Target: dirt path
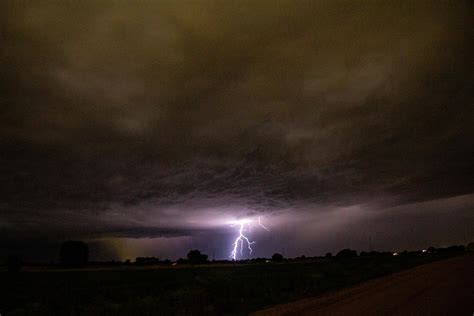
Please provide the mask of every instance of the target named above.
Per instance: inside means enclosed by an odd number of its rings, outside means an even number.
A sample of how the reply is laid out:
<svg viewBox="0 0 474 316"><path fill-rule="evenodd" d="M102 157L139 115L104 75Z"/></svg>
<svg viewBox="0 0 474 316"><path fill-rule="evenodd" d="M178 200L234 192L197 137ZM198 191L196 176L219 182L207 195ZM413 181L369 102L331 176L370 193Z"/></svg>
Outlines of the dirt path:
<svg viewBox="0 0 474 316"><path fill-rule="evenodd" d="M370 281L360 285L331 294L302 300L287 304L278 305L272 308L257 312L253 315L465 315L470 316L474 315L474 255L470 255L432 263L424 265L402 272Z"/></svg>

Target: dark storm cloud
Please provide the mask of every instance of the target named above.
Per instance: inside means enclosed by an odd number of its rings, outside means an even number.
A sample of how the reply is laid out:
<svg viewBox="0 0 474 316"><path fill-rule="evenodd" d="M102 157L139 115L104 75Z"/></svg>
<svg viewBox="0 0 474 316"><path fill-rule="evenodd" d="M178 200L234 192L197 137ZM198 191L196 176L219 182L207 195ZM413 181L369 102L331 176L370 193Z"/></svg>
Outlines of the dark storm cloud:
<svg viewBox="0 0 474 316"><path fill-rule="evenodd" d="M357 205L383 198L385 207L464 194L473 192L473 121L472 4L468 2L420 3L398 2L380 4L343 2L230 2L108 2L44 3L5 2L1 4L0 93L1 184L0 225L8 236L42 233L53 236L156 236L195 235L218 226L205 224L204 216L250 215L258 213L277 214L293 209L314 210L315 217L321 208Z"/></svg>

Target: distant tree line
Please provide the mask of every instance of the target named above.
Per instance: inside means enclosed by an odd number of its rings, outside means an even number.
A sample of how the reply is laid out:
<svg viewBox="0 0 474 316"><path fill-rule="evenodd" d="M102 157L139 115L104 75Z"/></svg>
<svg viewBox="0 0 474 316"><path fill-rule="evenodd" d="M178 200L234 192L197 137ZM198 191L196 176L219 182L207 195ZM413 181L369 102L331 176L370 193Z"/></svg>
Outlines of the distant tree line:
<svg viewBox="0 0 474 316"><path fill-rule="evenodd" d="M426 250L393 252L362 251L359 256L356 250L346 248L341 250L334 257L331 252L326 253L324 257L310 257L302 256L294 258L285 258L281 253L274 253L271 258L257 258L238 260L215 260L209 261L207 255L202 253L197 249L190 250L185 259L181 258L174 262L168 259L161 260L155 257L136 257L134 263L129 259L122 261L115 260L104 262L89 262L89 250L88 246L85 242L69 240L63 243L60 248L59 255L59 262L61 266L78 268L83 267L89 264L93 266L136 265L171 265L182 264L196 265L209 263L218 264L234 264L284 262L318 260L324 258L327 260L342 260L359 257L363 258L379 256L434 255L446 257L464 254L465 251L474 252L474 243L470 243L467 247L460 245L441 248L430 247ZM24 263L19 255L11 255L6 258L5 265L10 273L15 273L19 271Z"/></svg>
<svg viewBox="0 0 474 316"><path fill-rule="evenodd" d="M135 262L135 264L142 265L147 265L166 264L170 264L171 262L171 261L167 259L163 260L158 259L160 258L152 257L136 257Z"/></svg>

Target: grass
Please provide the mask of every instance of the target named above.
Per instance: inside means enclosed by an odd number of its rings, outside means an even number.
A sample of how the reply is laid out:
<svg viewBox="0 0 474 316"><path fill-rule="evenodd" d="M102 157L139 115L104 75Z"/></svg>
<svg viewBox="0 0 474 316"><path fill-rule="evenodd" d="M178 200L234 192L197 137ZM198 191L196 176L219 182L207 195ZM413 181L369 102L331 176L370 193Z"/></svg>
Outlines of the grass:
<svg viewBox="0 0 474 316"><path fill-rule="evenodd" d="M360 282L446 257L434 254L406 254L398 256L359 257L347 259L324 258L299 262L266 263L258 264L208 265L192 267L146 268L129 267L105 269L61 270L53 268L15 274L0 272L1 287L0 315L242 315L266 307L343 288Z"/></svg>

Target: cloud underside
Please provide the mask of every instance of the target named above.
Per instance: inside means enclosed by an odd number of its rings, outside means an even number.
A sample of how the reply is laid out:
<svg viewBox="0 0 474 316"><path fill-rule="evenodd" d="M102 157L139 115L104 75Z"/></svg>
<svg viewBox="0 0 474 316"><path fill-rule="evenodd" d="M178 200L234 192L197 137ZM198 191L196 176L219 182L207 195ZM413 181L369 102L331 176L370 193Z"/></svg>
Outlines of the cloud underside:
<svg viewBox="0 0 474 316"><path fill-rule="evenodd" d="M42 3L26 4L10 2L1 4L0 113L0 226L19 236L29 229L63 236L78 221L91 229L78 229L75 235L136 237L194 235L220 226L203 224L208 218L262 214L278 217L288 211L315 217L336 208L373 204L396 214L396 206L473 193L474 123L472 41L468 30L473 15L471 2L437 3L388 2L381 5L343 2L296 3L292 1L247 3L210 2L170 3Z"/></svg>

